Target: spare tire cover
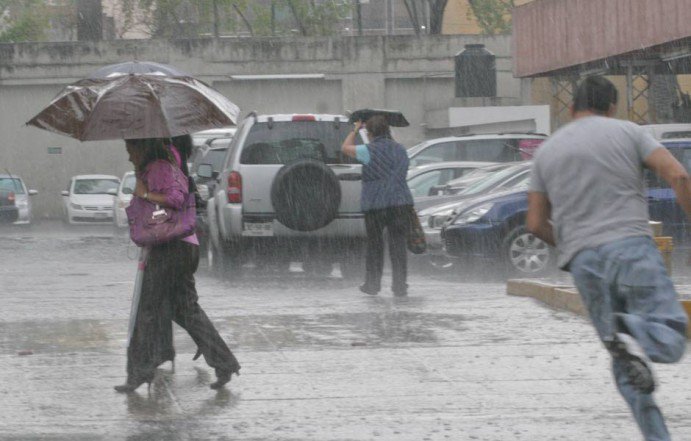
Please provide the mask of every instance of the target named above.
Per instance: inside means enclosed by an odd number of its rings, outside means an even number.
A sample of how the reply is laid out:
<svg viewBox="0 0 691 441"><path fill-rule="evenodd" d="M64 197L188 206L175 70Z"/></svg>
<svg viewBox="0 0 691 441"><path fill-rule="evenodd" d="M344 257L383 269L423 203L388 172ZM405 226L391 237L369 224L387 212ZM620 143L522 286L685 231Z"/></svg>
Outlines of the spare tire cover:
<svg viewBox="0 0 691 441"><path fill-rule="evenodd" d="M337 215L341 200L341 188L337 177L333 171L322 162L304 159L287 164L279 170L273 181L271 189L271 199L278 221L290 229L301 231L313 231L328 225Z"/></svg>

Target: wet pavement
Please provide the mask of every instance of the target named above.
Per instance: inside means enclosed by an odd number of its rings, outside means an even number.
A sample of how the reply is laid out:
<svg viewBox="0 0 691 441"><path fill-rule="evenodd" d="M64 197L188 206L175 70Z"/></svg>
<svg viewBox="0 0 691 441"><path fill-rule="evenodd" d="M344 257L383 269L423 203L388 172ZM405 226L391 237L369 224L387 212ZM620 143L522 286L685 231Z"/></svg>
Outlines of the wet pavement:
<svg viewBox="0 0 691 441"><path fill-rule="evenodd" d="M219 280L199 271L197 285L202 305L242 364L241 374L219 392L208 389L215 376L202 360L192 361L195 347L185 332L176 327L176 365L162 365L149 394L145 386L129 396L116 393L111 386L124 382L127 323L135 270L136 249L107 227L71 228L45 222L37 227L0 229L0 291L4 305L0 311L0 440L491 440L632 440L641 439L624 403L616 391L609 372L609 361L588 322L570 313L551 310L530 299L506 296L504 284L496 276L483 283L477 275L464 284L464 277L449 278L413 273L409 298L393 298L387 289L374 298L360 293L356 284L341 280L336 269L330 277L308 278L294 266L289 274L252 271L237 280ZM691 362L687 356L680 364L657 367L661 385L657 396L675 440L691 440Z"/></svg>

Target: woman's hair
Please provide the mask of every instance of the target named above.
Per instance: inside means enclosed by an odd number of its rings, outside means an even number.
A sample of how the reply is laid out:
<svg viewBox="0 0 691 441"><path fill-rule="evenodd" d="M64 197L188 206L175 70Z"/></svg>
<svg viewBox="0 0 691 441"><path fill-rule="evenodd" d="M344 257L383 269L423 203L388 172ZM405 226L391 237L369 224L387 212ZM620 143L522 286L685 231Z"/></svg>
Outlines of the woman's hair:
<svg viewBox="0 0 691 441"><path fill-rule="evenodd" d="M373 138L382 137L391 137L389 126L385 116L381 115L375 115L369 118L368 118L365 124L367 131Z"/></svg>
<svg viewBox="0 0 691 441"><path fill-rule="evenodd" d="M140 139L128 139L127 143L138 149L143 149L143 158L141 162L137 167L137 171L143 171L148 164L156 160L165 160L175 165L176 163L171 151L168 146L169 144L169 140L164 138L144 138Z"/></svg>
<svg viewBox="0 0 691 441"><path fill-rule="evenodd" d="M193 141L191 135L187 134L186 135L182 135L171 138L171 142L175 147L180 155L181 164L181 168L184 174L189 177L189 171L187 162L192 154L193 148Z"/></svg>

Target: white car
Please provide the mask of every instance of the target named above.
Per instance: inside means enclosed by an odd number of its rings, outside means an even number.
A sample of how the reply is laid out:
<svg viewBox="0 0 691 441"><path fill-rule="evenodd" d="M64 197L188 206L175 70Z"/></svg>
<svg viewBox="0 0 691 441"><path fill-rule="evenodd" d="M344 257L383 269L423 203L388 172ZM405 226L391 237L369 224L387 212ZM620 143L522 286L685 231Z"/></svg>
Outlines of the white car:
<svg viewBox="0 0 691 441"><path fill-rule="evenodd" d="M15 225L28 224L31 222L31 202L30 197L39 193L35 190L27 188L21 177L14 175L4 174L0 176L0 190L4 190L13 192L15 196L15 204L18 210L18 216L17 221L14 222Z"/></svg>
<svg viewBox="0 0 691 441"><path fill-rule="evenodd" d="M129 206L136 184L136 177L134 171L128 171L123 176L116 194L113 199L113 211L114 215L113 222L115 227L124 228L128 226L128 221L125 209Z"/></svg>
<svg viewBox="0 0 691 441"><path fill-rule="evenodd" d="M71 224L82 224L109 223L113 221L113 198L121 181L116 176L108 175L79 175L71 178L67 190L61 192L65 217L66 221Z"/></svg>

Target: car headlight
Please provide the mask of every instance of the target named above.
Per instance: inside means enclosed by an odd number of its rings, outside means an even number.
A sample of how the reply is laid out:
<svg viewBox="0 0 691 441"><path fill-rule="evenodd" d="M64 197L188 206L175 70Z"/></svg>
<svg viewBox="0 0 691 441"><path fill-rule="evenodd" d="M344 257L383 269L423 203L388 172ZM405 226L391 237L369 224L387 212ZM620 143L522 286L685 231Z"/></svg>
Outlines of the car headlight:
<svg viewBox="0 0 691 441"><path fill-rule="evenodd" d="M455 219L453 223L457 225L463 225L475 222L480 219L491 210L494 204L492 203L487 203L471 209L467 211L463 212Z"/></svg>
<svg viewBox="0 0 691 441"><path fill-rule="evenodd" d="M426 226L428 222L430 216L428 215L421 215L423 216L418 216L421 226Z"/></svg>
<svg viewBox="0 0 691 441"><path fill-rule="evenodd" d="M70 202L70 207L73 209L78 210L82 210L82 206L77 204L71 203Z"/></svg>
<svg viewBox="0 0 691 441"><path fill-rule="evenodd" d="M448 210L442 211L434 214L434 215L429 216L428 224L430 228L435 229L441 229L453 212L453 208Z"/></svg>

